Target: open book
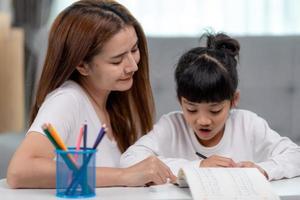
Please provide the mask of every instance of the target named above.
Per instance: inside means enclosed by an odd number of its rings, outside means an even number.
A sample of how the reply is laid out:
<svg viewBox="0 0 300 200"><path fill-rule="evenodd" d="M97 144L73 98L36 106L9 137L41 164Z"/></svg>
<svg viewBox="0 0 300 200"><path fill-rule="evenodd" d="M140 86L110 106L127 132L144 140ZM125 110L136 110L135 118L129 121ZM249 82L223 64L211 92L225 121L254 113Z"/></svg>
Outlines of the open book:
<svg viewBox="0 0 300 200"><path fill-rule="evenodd" d="M237 199L246 200L279 200L279 197L273 192L270 184L262 174L255 168L201 168L194 166L188 166L183 167L178 174L177 184L181 187L185 187L189 186L192 196L194 200L212 200L210 199L216 200L220 199L225 200Z"/></svg>

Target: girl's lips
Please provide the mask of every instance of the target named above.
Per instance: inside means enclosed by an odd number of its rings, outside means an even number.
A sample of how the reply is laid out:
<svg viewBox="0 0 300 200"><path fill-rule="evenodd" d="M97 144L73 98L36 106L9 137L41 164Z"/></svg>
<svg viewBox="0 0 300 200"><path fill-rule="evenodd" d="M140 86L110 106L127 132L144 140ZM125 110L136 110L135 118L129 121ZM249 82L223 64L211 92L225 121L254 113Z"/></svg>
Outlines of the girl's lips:
<svg viewBox="0 0 300 200"><path fill-rule="evenodd" d="M206 129L198 129L198 133L201 135L206 136L210 135L211 131L212 130Z"/></svg>

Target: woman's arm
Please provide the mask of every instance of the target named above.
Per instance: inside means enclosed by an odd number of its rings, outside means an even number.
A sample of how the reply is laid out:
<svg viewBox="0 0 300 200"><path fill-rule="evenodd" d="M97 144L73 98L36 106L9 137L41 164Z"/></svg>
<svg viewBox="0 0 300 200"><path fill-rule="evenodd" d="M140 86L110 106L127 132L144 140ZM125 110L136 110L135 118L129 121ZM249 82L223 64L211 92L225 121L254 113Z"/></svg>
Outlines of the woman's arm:
<svg viewBox="0 0 300 200"><path fill-rule="evenodd" d="M190 143L185 136L188 133L185 127L187 127L180 120L180 116L174 114L170 116L165 116L161 118L151 131L142 137L134 144L127 149L122 155L120 161L120 165L123 167L127 167L132 166L150 156L156 156L166 165L170 168L173 174L177 174L180 168L187 164L198 166L200 165L200 161L195 154L195 151L191 150L193 147L186 145ZM185 153L185 157L181 156ZM192 152L194 153L187 153Z"/></svg>
<svg viewBox="0 0 300 200"><path fill-rule="evenodd" d="M7 181L11 188L55 188L55 179L56 167L54 159L55 155L54 148L46 136L36 132L30 132L25 138L13 156L10 162L7 172Z"/></svg>
<svg viewBox="0 0 300 200"><path fill-rule="evenodd" d="M97 178L96 185L101 187L102 186L144 186L150 184L163 184L168 182L168 178L172 182L176 182L176 176L174 176L169 168L155 156L151 156L130 167L126 168L97 168Z"/></svg>
<svg viewBox="0 0 300 200"><path fill-rule="evenodd" d="M46 136L36 132L30 132L25 138L13 157L8 168L7 177L7 182L11 188L55 188L56 166L54 158L55 157L54 148ZM109 186L143 186L149 183L160 184L166 183L168 178L172 181L175 181L176 177L172 173L168 167L155 157L150 157L133 166L126 168L119 168L99 167L96 171L96 187Z"/></svg>

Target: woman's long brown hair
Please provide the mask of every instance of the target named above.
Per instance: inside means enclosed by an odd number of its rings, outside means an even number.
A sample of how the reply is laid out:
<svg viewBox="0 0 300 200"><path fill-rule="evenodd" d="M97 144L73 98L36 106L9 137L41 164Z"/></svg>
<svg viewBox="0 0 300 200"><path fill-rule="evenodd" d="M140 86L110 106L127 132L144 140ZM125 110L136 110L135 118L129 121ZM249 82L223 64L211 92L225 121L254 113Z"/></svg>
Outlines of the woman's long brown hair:
<svg viewBox="0 0 300 200"><path fill-rule="evenodd" d="M112 91L108 98L106 106L110 116L111 124L119 149L123 152L132 144L137 140L138 136L146 133L152 129L155 115L154 102L149 77L148 55L146 39L145 35L140 25L125 7L114 1L108 0L83 0L74 3L59 14L52 25L48 42L48 48L39 84L35 101L31 112L30 123L34 120L40 107L44 101L47 95L60 86L67 80L75 80L78 84L80 75L76 69L80 62L90 62L94 56L100 53L105 43L115 34L127 25L130 25L134 27L138 37L138 45L140 52L140 61L138 64L138 71L133 75L134 82L132 88L125 92Z"/></svg>

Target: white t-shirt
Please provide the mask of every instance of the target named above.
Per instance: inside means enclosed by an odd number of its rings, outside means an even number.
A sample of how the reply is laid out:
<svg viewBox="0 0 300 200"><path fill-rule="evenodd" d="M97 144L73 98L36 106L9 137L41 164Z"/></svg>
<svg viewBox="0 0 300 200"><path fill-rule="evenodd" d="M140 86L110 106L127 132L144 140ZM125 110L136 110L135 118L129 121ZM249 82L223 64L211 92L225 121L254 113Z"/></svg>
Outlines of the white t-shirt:
<svg viewBox="0 0 300 200"><path fill-rule="evenodd" d="M183 165L190 164L199 166L201 161L195 153L196 151L206 156L219 155L231 158L236 162L245 161L251 161L256 163L266 171L270 180L286 177L288 178L300 175L300 147L286 137L282 137L268 126L267 122L263 119L250 111L232 109L226 122L224 134L221 140L216 146L210 147L206 147L200 144L197 139L192 128L188 126L183 116L182 112L172 112L166 115L162 116L151 132L141 138L122 155L120 163L122 167L130 166L138 162L151 155L156 155L171 168L175 175L178 171Z"/></svg>
<svg viewBox="0 0 300 200"><path fill-rule="evenodd" d="M87 147L92 147L96 139L101 127L101 123L88 97L80 85L73 81L66 81L63 85L52 92L48 95L39 110L35 119L27 133L34 131L45 135L41 127L45 123L51 123L56 129L68 147L75 147L80 128L85 123L87 123ZM116 142L111 140L105 135L98 147L98 151L96 155L96 166L111 167L119 167L119 161L121 154Z"/></svg>

